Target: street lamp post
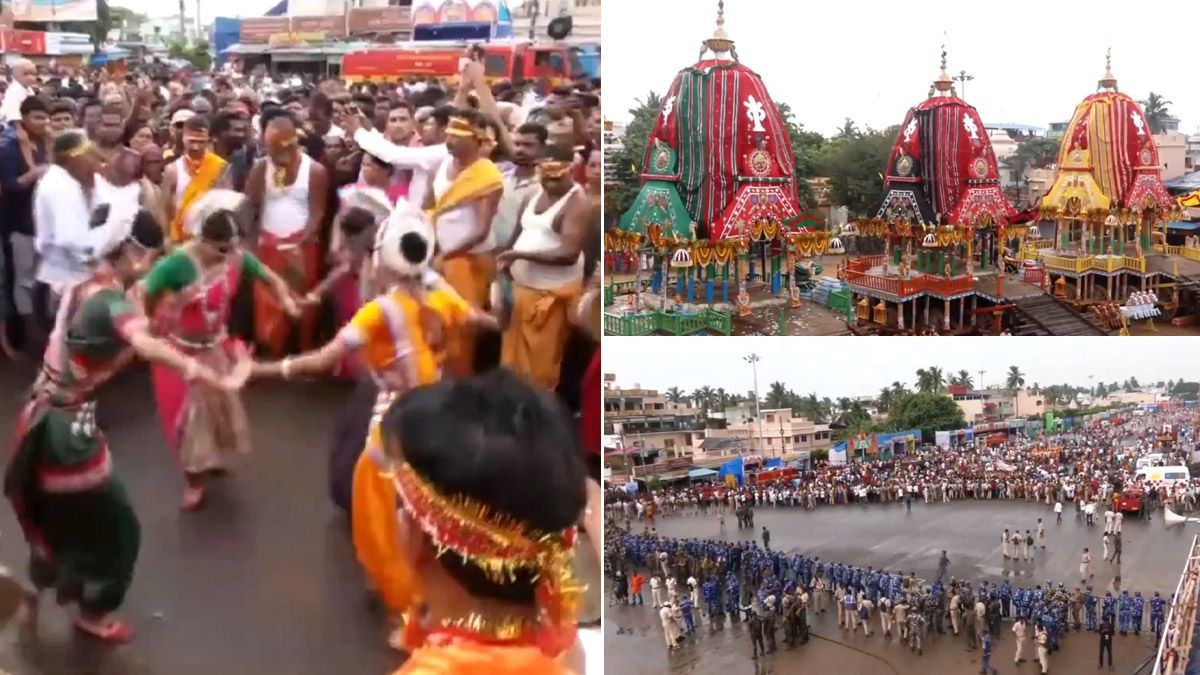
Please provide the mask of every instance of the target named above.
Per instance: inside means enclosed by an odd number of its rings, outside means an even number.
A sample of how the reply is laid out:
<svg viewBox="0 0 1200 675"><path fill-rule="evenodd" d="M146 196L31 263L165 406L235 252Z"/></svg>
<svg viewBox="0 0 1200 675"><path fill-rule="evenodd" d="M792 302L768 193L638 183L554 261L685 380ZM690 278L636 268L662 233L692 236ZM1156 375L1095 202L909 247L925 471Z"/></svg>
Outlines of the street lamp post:
<svg viewBox="0 0 1200 675"><path fill-rule="evenodd" d="M952 78L960 83L961 87L961 98L965 100L965 84L974 79L974 76L967 73L965 69L960 71L960 73Z"/></svg>
<svg viewBox="0 0 1200 675"><path fill-rule="evenodd" d="M982 369L978 371L979 376L978 390L982 390L985 388L983 382L983 377L986 371Z"/></svg>
<svg viewBox="0 0 1200 675"><path fill-rule="evenodd" d="M763 438L762 419L760 407L760 399L757 381L757 364L762 359L756 354L753 353L744 357L744 361L748 363L752 366L754 394L755 394L755 413L757 422L759 443L759 454L764 456L763 447Z"/></svg>

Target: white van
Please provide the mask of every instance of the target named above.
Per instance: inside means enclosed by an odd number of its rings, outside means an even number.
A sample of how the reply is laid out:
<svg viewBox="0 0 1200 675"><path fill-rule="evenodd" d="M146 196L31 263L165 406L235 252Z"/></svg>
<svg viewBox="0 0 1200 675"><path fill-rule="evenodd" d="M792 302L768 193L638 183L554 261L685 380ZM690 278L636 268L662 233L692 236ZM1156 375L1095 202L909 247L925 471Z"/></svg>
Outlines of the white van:
<svg viewBox="0 0 1200 675"><path fill-rule="evenodd" d="M1190 472L1186 466L1178 465L1174 466L1164 466L1146 467L1138 469L1135 475L1135 479L1147 483L1163 484L1169 487L1179 483L1187 483L1190 479Z"/></svg>

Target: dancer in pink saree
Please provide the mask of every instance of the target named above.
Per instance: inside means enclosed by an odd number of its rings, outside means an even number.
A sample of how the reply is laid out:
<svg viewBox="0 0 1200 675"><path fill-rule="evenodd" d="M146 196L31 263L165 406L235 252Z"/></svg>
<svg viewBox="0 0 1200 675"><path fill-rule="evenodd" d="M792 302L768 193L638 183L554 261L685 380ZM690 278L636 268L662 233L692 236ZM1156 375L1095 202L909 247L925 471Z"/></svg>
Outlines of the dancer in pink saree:
<svg viewBox="0 0 1200 675"><path fill-rule="evenodd" d="M266 267L254 255L239 248L236 215L244 195L224 190L210 192L194 205L185 222L191 238L158 263L146 277L141 290L148 315L154 317L155 330L178 349L219 374L226 374L246 347L226 333L231 302L244 275L267 282L290 317L299 317L300 311L285 282ZM164 433L181 466L186 481L182 509L197 510L203 503L206 476L227 470L234 459L247 456L250 451L248 421L239 394L210 388L195 388L175 370L153 366L153 382Z"/></svg>

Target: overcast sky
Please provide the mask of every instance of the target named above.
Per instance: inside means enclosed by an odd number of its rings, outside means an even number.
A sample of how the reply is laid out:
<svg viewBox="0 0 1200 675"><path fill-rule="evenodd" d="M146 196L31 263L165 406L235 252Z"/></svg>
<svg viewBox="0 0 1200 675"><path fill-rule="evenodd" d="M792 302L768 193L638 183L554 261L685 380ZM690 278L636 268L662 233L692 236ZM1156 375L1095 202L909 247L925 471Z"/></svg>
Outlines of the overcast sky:
<svg viewBox="0 0 1200 675"><path fill-rule="evenodd" d="M781 381L798 394L815 393L821 397L873 395L896 380L913 387L916 369L938 365L948 376L966 368L980 386L979 370L984 369L983 386L1000 384L1010 365L1017 365L1026 375L1027 384L1091 386L1088 374L1103 382L1123 382L1133 375L1142 383L1183 379L1200 380L1200 364L1188 356L1197 343L1195 338L1156 337L1136 338L1024 338L1000 337L938 338L895 337L881 338L808 337L649 337L606 337L603 347L603 372L615 374L617 386L666 390L675 385L687 393L705 385L743 394L754 387L751 367L742 358L754 352L762 358L758 365L759 392L764 395L772 381Z"/></svg>
<svg viewBox="0 0 1200 675"><path fill-rule="evenodd" d="M1180 130L1189 134L1200 128L1200 87L1194 86L1195 42L1189 28L1195 21L1195 0L1164 0L1148 4L1095 0L1086 4L1043 0L1011 0L1001 3L970 3L952 0L909 2L847 1L800 3L789 0L726 0L726 29L735 41L741 62L761 76L775 101L789 103L804 127L830 136L847 116L878 129L901 123L907 109L923 100L938 71L941 42L946 42L951 75L965 70L976 79L967 83L964 98L978 109L985 124L1016 123L1045 127L1051 122L1068 120L1079 100L1093 92L1104 71L1104 51L1111 44L1118 87L1140 101L1152 90L1174 102L1168 109L1182 120ZM662 96L679 70L696 62L702 41L713 33L717 0L606 0L603 11L605 115L624 122L635 101L653 90Z"/></svg>
<svg viewBox="0 0 1200 675"><path fill-rule="evenodd" d="M252 17L261 16L278 2L278 0L199 0L200 11L202 12L202 23L207 24L217 17ZM163 3L159 0L114 0L111 4L115 6L124 7L152 18L171 16L178 16L178 1ZM185 0L185 10L188 17L194 21L198 0Z"/></svg>

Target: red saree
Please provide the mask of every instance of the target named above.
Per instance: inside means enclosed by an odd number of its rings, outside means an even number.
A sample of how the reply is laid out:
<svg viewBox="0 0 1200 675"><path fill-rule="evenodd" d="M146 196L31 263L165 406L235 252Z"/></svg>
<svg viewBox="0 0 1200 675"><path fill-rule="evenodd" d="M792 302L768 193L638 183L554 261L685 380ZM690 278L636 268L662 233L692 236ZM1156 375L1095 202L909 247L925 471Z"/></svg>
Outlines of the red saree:
<svg viewBox="0 0 1200 675"><path fill-rule="evenodd" d="M190 384L175 370L154 363L152 367L152 379L165 436L185 472L195 474L225 467L228 457L249 455L248 421L239 395ZM156 314L156 324L176 347L219 373L229 372L240 344L226 332L231 301L240 282L242 261L241 256L234 256L229 262L200 273L200 277L184 290L164 300Z"/></svg>

